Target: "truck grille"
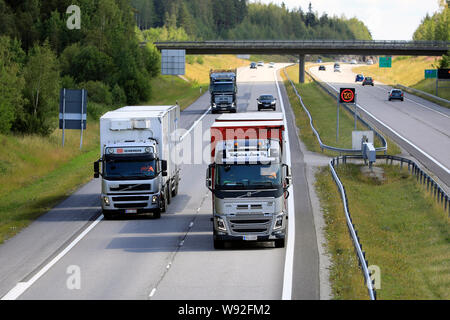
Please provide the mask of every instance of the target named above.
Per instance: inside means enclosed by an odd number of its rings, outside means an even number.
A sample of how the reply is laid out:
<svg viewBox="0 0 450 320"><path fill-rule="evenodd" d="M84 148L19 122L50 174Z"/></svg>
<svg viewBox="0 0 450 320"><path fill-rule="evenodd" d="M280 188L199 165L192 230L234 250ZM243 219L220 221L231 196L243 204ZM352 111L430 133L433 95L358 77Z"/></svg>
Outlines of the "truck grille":
<svg viewBox="0 0 450 320"><path fill-rule="evenodd" d="M149 196L122 196L120 197L112 197L112 200L115 201L147 201L149 200Z"/></svg>
<svg viewBox="0 0 450 320"><path fill-rule="evenodd" d="M128 208L126 209L133 208L143 208L147 206L147 203L115 203L114 206L116 208Z"/></svg>
<svg viewBox="0 0 450 320"><path fill-rule="evenodd" d="M110 187L110 190L113 191L134 191L151 190L151 185L149 184L119 184L119 186L115 188Z"/></svg>
<svg viewBox="0 0 450 320"><path fill-rule="evenodd" d="M232 234L235 235L246 234L253 233L251 234L267 235L269 234L272 221L271 219L262 215L260 216L256 216L252 214L251 216L242 216L229 218L229 225L231 229Z"/></svg>

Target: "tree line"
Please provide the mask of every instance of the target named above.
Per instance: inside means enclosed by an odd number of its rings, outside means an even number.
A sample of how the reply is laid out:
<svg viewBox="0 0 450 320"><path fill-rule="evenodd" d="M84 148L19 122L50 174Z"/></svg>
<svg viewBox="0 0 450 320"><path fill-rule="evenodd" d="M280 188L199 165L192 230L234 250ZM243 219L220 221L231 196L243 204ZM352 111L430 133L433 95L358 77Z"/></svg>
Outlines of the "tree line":
<svg viewBox="0 0 450 320"><path fill-rule="evenodd" d="M428 13L426 15L419 26L415 31L413 35L413 40L423 40L446 41L450 41L450 11L448 7L448 3L444 0L439 0L439 11L430 16ZM450 68L450 55L448 54L442 57L439 61L437 67L440 68Z"/></svg>
<svg viewBox="0 0 450 320"><path fill-rule="evenodd" d="M274 4L250 3L246 0L132 0L132 4L135 9L135 20L141 30L160 29L170 30L181 29L189 39L203 40L218 39L234 39L238 40L257 39L335 39L349 40L351 39L366 40L372 39L370 32L364 23L355 18L348 19L344 17L329 16L325 13L320 16L313 10L311 2L305 12L301 7L289 9L283 4L279 6Z"/></svg>
<svg viewBox="0 0 450 320"><path fill-rule="evenodd" d="M0 0L0 132L35 133L47 135L53 131L57 123L54 119L58 115L59 93L60 88L84 88L88 90L90 101L106 104L118 104L125 103L134 104L150 99L150 78L158 75L160 66L159 53L150 45L140 47L132 8L129 0ZM65 12L70 5L78 5L81 10L81 29L68 29L67 20L71 15Z"/></svg>
<svg viewBox="0 0 450 320"><path fill-rule="evenodd" d="M292 10L282 5L251 3L245 0L0 0L0 133L34 133L48 135L55 129L57 122L60 88L87 89L89 101L107 105L136 104L149 101L151 93L150 79L160 73L160 55L151 42L159 40L254 39L371 39L370 31L360 20L318 15L310 5L305 12L300 7ZM66 12L70 5L77 5L81 11L80 29L68 28L67 21L71 14ZM143 40L151 40L145 45L141 44Z"/></svg>

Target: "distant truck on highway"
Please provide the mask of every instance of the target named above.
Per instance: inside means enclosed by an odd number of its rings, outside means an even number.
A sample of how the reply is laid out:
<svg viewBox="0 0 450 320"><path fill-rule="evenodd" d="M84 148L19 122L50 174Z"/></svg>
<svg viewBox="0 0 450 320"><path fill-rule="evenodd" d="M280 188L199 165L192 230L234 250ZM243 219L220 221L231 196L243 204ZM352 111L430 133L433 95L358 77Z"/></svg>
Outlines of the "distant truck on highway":
<svg viewBox="0 0 450 320"><path fill-rule="evenodd" d="M274 241L275 247L280 248L285 246L285 232L286 228L288 188L290 184L290 169L286 163L285 149L286 139L282 113L264 113L245 113L237 115L220 115L211 128L211 163L208 167L206 175L206 186L212 192L213 224L213 240L215 249L223 248L226 241L244 240L249 241Z"/></svg>
<svg viewBox="0 0 450 320"><path fill-rule="evenodd" d="M161 213L166 211L172 197L177 196L180 177L180 171L175 150L178 144L177 127L180 117L180 109L178 105L171 106L129 106L108 112L100 118L100 150L101 158L94 163L94 178L102 177L101 199L102 211L105 219L110 219L117 215L124 216L131 214L152 214L154 218L160 218Z"/></svg>
<svg viewBox="0 0 450 320"><path fill-rule="evenodd" d="M237 91L236 77L237 77L237 69L221 70L210 70L210 84L209 88L210 94L210 101L212 113L215 113L223 111L229 111L236 114L237 108L237 103L236 99Z"/></svg>

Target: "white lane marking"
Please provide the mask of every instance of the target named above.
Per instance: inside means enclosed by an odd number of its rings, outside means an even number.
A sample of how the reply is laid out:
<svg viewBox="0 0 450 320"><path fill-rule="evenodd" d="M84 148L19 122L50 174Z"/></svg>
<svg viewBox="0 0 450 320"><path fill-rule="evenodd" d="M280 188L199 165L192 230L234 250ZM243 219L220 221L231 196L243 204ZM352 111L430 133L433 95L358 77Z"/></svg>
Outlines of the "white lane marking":
<svg viewBox="0 0 450 320"><path fill-rule="evenodd" d="M404 99L409 101L422 107L439 114L450 119L450 116L446 114L434 109L424 105L409 98L405 97L404 98ZM388 93L389 93L390 90L387 90L381 87L377 86L374 87L378 89L379 89ZM382 84L380 84L386 86L388 85Z"/></svg>
<svg viewBox="0 0 450 320"><path fill-rule="evenodd" d="M156 289L157 288L153 288L149 295L149 297L153 297L154 293L155 295Z"/></svg>
<svg viewBox="0 0 450 320"><path fill-rule="evenodd" d="M4 296L3 296L1 300L15 300L21 295L29 288L64 256L81 240L103 219L103 215L101 215L92 223L79 235L62 251L54 258L34 275L29 281L25 282L20 282Z"/></svg>
<svg viewBox="0 0 450 320"><path fill-rule="evenodd" d="M401 135L399 133L389 126L376 117L371 113L361 106L361 105L357 104L358 108L359 108L365 112L371 117L377 121L384 126L398 137L413 147L428 158L430 160L440 167L442 169L448 174L450 174L450 170L447 168L437 160L426 152ZM329 83L325 81L324 82L326 83L331 87L337 92L339 91L339 90Z"/></svg>
<svg viewBox="0 0 450 320"><path fill-rule="evenodd" d="M288 203L288 233L286 249L286 253L284 269L283 281L282 300L292 300L292 285L293 277L294 255L295 233L295 223L294 196L293 187L291 183L288 190L289 194ZM289 138L288 129L285 110L281 92L276 74L276 70L273 71L281 108L284 116L283 120L285 128L286 138L286 155L287 163L291 168L291 158Z"/></svg>
<svg viewBox="0 0 450 320"><path fill-rule="evenodd" d="M184 141L182 140L195 128L198 124L208 113L211 109L211 105L198 120L197 118L197 120L194 123L188 130L180 139L180 141Z"/></svg>

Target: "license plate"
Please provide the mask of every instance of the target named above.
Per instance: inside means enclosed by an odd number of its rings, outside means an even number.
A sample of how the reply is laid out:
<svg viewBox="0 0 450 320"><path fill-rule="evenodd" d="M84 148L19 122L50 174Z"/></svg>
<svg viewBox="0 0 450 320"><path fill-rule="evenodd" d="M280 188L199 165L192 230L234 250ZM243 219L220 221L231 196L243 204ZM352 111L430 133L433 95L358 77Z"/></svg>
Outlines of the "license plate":
<svg viewBox="0 0 450 320"><path fill-rule="evenodd" d="M125 213L130 214L136 214L137 213L137 209L127 209L126 208Z"/></svg>
<svg viewBox="0 0 450 320"><path fill-rule="evenodd" d="M248 236L243 236L243 240L249 241L256 240L257 240L257 236L255 235L246 235Z"/></svg>

